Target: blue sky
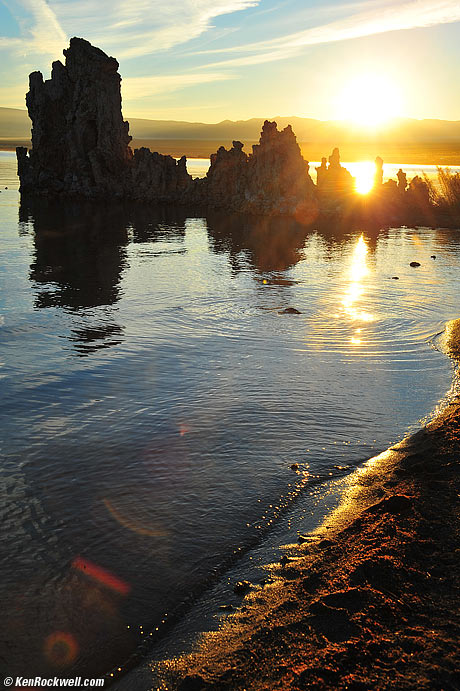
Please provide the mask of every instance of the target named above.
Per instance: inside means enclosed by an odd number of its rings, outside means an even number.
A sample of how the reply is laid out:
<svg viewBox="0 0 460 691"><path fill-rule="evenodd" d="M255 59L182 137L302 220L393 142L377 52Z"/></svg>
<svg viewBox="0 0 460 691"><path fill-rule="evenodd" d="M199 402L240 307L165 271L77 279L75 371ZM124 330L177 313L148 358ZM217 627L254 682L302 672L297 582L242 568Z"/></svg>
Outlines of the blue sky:
<svg viewBox="0 0 460 691"><path fill-rule="evenodd" d="M456 0L363 0L130 0L0 0L0 106L23 107L29 72L39 68L48 77L52 60L60 59L71 35L84 37L120 61L124 116L211 122L223 120L295 115L325 119L353 118L353 111L369 107L369 119L379 113L422 118L460 119L460 2ZM361 92L367 92L367 105L362 100Z"/></svg>

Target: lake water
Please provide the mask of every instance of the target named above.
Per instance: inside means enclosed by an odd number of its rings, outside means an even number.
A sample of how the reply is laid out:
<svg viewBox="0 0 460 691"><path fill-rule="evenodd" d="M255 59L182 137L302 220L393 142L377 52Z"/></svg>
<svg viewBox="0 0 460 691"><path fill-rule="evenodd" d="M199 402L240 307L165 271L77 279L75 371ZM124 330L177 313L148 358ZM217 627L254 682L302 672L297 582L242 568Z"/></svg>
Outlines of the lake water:
<svg viewBox="0 0 460 691"><path fill-rule="evenodd" d="M155 640L184 599L226 568L236 551L258 543L259 537L294 500L309 512L312 488L331 478L340 478L374 454L414 429L441 404L453 381L453 364L434 347L447 319L458 317L459 230L396 228L375 232L362 227L337 228L332 225L309 232L289 220L269 220L115 204L19 203L13 156L0 154L0 358L2 434L1 489L1 601L0 650L2 674L96 675L122 663L144 638ZM301 314L279 314L290 306Z"/></svg>

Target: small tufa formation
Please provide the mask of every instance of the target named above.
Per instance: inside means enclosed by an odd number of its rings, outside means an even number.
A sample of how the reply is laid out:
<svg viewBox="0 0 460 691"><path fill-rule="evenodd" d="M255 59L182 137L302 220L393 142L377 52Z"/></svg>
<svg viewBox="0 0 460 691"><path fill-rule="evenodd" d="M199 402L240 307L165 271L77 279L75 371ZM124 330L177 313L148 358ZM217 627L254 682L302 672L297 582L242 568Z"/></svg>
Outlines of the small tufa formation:
<svg viewBox="0 0 460 691"><path fill-rule="evenodd" d="M259 145L253 145L253 152L248 161L248 180L246 194L246 210L251 211L260 210L265 213L280 213L291 214L297 217L301 215L316 215L316 192L314 184L309 174L309 164L303 158L295 136L290 125L279 133L276 122L265 121L262 130Z"/></svg>
<svg viewBox="0 0 460 691"><path fill-rule="evenodd" d="M326 157L322 157L321 161L321 165L318 167L316 167L317 179L317 184L318 188L323 186L325 177L327 173L327 159Z"/></svg>
<svg viewBox="0 0 460 691"><path fill-rule="evenodd" d="M374 184L374 188L378 188L382 186L383 182L383 159L378 155L375 160L375 167Z"/></svg>
<svg viewBox="0 0 460 691"><path fill-rule="evenodd" d="M355 179L346 168L341 166L339 149L337 147L333 149L332 153L329 157L329 165L327 168L323 157L321 166L317 171L318 175L317 182L320 199L324 202L342 201L354 193L355 185Z"/></svg>
<svg viewBox="0 0 460 691"><path fill-rule="evenodd" d="M177 162L172 156L151 152L146 146L135 150L129 179L128 192L130 199L157 202L174 202L187 201L191 193L192 187L192 177L187 173L186 157L182 156Z"/></svg>
<svg viewBox="0 0 460 691"><path fill-rule="evenodd" d="M211 155L210 160L210 167L206 176L206 188L208 200L212 200L213 206L220 207L225 207L230 205L232 207L239 207L244 203L247 178L248 157L243 150L243 143L239 141L233 141L232 148L227 151L223 146L219 147L217 153Z"/></svg>
<svg viewBox="0 0 460 691"><path fill-rule="evenodd" d="M253 152L249 156L243 152L243 144L235 140L230 151L221 146L217 153L211 156L211 165L206 177L207 185L207 201L213 206L251 213L300 215L309 214L313 219L316 215L315 186L308 172L308 163L303 159L296 138L289 124L282 132L278 131L276 122L265 121L261 133L259 144L253 146Z"/></svg>
<svg viewBox="0 0 460 691"><path fill-rule="evenodd" d="M397 175L396 175L398 180L397 187L400 192L403 193L406 191L407 185L407 177L406 172L405 174L401 168L397 171Z"/></svg>

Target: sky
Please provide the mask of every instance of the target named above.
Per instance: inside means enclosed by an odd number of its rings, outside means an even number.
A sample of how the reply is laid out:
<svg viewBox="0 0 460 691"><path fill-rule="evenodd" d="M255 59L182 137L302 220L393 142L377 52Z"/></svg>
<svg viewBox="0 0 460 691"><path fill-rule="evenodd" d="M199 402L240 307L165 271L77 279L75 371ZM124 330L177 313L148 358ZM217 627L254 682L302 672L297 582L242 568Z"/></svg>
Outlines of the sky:
<svg viewBox="0 0 460 691"><path fill-rule="evenodd" d="M52 60L61 59L70 37L81 36L119 60L122 80L123 112L125 116L207 122L293 115L329 120L346 119L368 125L392 116L460 120L460 0L129 0L0 0L0 106L24 108L29 72L39 69L48 79Z"/></svg>

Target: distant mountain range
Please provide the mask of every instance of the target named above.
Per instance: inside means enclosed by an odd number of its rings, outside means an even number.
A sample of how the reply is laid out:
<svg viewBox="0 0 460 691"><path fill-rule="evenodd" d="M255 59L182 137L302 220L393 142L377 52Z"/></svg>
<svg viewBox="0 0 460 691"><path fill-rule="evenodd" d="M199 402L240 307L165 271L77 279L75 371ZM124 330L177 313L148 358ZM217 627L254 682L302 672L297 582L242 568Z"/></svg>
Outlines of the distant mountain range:
<svg viewBox="0 0 460 691"><path fill-rule="evenodd" d="M364 127L353 127L342 121L322 121L309 118L276 116L270 119L277 121L279 128L284 128L287 124L291 124L298 140L304 142L329 142L333 140L337 142L362 141L386 141L406 143L418 143L457 142L460 149L460 121L402 119L393 120L375 135ZM130 132L134 139L163 139L226 140L230 138L251 141L258 139L265 118L257 118L236 121L226 120L216 124L194 122L128 118L130 125ZM31 124L26 110L0 107L0 139L13 138L27 139L30 135Z"/></svg>
<svg viewBox="0 0 460 691"><path fill-rule="evenodd" d="M393 121L376 135L362 127L350 128L349 124L343 122L323 121L308 118L276 116L268 119L277 121L279 129L291 124L299 141L317 143L361 141L421 142L457 142L460 150L460 121L400 119ZM193 123L176 121L147 120L134 118L129 120L131 133L135 138L146 139L209 139L213 140L222 139L257 140L264 121L263 117L242 121L227 120L216 124Z"/></svg>
<svg viewBox="0 0 460 691"><path fill-rule="evenodd" d="M408 160L407 155L418 158L429 155L438 163L460 164L460 121L402 119L395 119L375 133L361 126L353 127L342 121L322 121L309 118L276 116L268 119L276 120L280 129L290 123L303 150L313 160L328 154L333 146L338 146L349 155L343 160L356 160L355 151L357 156L375 156L378 152L387 157L399 155L399 160ZM247 148L258 139L264 118L234 121L227 120L214 124L194 122L141 119L125 116L129 121L134 146L147 145L154 142L157 150L177 156L181 150L189 156L195 151L205 151L208 156L218 143L227 146L234 140L241 140ZM26 142L30 139L30 121L26 110L0 107L0 144L6 149L5 143Z"/></svg>

